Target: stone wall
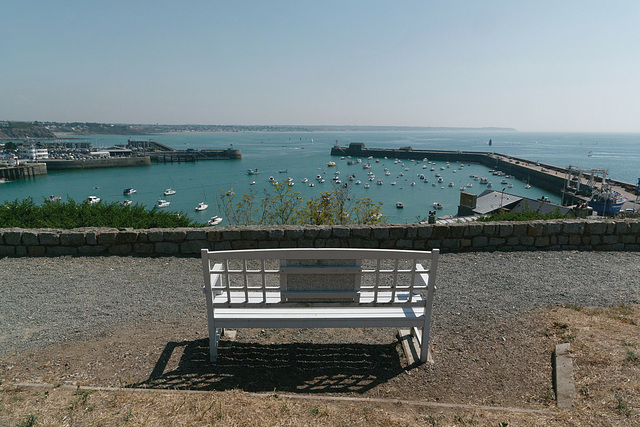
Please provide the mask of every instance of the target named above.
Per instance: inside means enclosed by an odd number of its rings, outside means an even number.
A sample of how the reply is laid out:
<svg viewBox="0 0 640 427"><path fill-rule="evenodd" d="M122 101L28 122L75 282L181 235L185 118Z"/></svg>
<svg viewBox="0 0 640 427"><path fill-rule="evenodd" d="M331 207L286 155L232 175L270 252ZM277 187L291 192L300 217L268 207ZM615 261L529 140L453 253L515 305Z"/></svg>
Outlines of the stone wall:
<svg viewBox="0 0 640 427"><path fill-rule="evenodd" d="M0 256L59 256L68 255L91 256L114 255L156 256L198 256L201 248L217 250L268 248L317 247L391 248L423 250L439 248L444 252L488 251L577 250L640 251L640 219L601 220L566 220L515 222L478 222L441 225L421 225L417 224L372 226L294 226L152 229L147 230L91 228L69 230L47 229L0 229Z"/></svg>

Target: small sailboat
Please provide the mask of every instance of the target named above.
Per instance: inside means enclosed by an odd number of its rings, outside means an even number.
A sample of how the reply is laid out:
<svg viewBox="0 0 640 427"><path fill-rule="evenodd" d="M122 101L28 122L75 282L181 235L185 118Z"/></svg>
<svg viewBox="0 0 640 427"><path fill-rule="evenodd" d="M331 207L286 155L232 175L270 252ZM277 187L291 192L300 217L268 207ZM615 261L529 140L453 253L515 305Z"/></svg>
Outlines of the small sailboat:
<svg viewBox="0 0 640 427"><path fill-rule="evenodd" d="M200 202L195 208L195 211L203 211L207 209L208 208L208 204L206 202L206 196L205 194L203 185L200 186L202 187L203 199L205 201Z"/></svg>
<svg viewBox="0 0 640 427"><path fill-rule="evenodd" d="M171 188L166 188L163 193L165 196L174 195L176 194L176 191Z"/></svg>

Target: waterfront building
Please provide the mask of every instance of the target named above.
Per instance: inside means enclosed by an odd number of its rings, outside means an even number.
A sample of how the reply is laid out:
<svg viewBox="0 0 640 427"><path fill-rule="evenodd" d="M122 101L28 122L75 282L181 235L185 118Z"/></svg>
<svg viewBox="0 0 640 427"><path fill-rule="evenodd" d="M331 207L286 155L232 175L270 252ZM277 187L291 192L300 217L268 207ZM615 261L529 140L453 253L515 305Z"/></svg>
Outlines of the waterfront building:
<svg viewBox="0 0 640 427"><path fill-rule="evenodd" d="M39 148L34 145L27 146L23 146L18 149L18 156L20 159L24 159L29 162L36 162L48 159L49 157L48 149L44 148Z"/></svg>

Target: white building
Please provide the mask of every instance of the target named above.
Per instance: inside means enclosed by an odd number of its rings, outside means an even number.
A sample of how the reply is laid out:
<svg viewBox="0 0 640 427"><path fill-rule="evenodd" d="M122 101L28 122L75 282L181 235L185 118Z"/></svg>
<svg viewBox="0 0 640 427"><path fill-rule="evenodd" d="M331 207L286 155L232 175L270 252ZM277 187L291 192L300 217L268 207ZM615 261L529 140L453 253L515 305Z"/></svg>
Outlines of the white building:
<svg viewBox="0 0 640 427"><path fill-rule="evenodd" d="M23 146L19 148L18 153L18 157L26 160L32 162L36 162L40 160L49 159L49 154L47 148L37 148L33 145L30 146Z"/></svg>

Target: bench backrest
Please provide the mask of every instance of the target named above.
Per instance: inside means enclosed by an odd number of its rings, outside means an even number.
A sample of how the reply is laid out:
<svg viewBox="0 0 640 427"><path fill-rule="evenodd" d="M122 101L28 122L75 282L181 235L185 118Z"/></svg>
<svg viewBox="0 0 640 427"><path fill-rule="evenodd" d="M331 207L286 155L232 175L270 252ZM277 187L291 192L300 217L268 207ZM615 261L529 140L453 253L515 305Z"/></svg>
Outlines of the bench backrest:
<svg viewBox="0 0 640 427"><path fill-rule="evenodd" d="M417 251L374 249L335 249L325 248L297 249L269 249L226 251L210 251L203 249L201 253L206 293L210 302L215 299L211 297L216 295L214 306L223 307L286 305L298 306L365 305L401 305L412 306L425 305L433 296L439 251Z"/></svg>

